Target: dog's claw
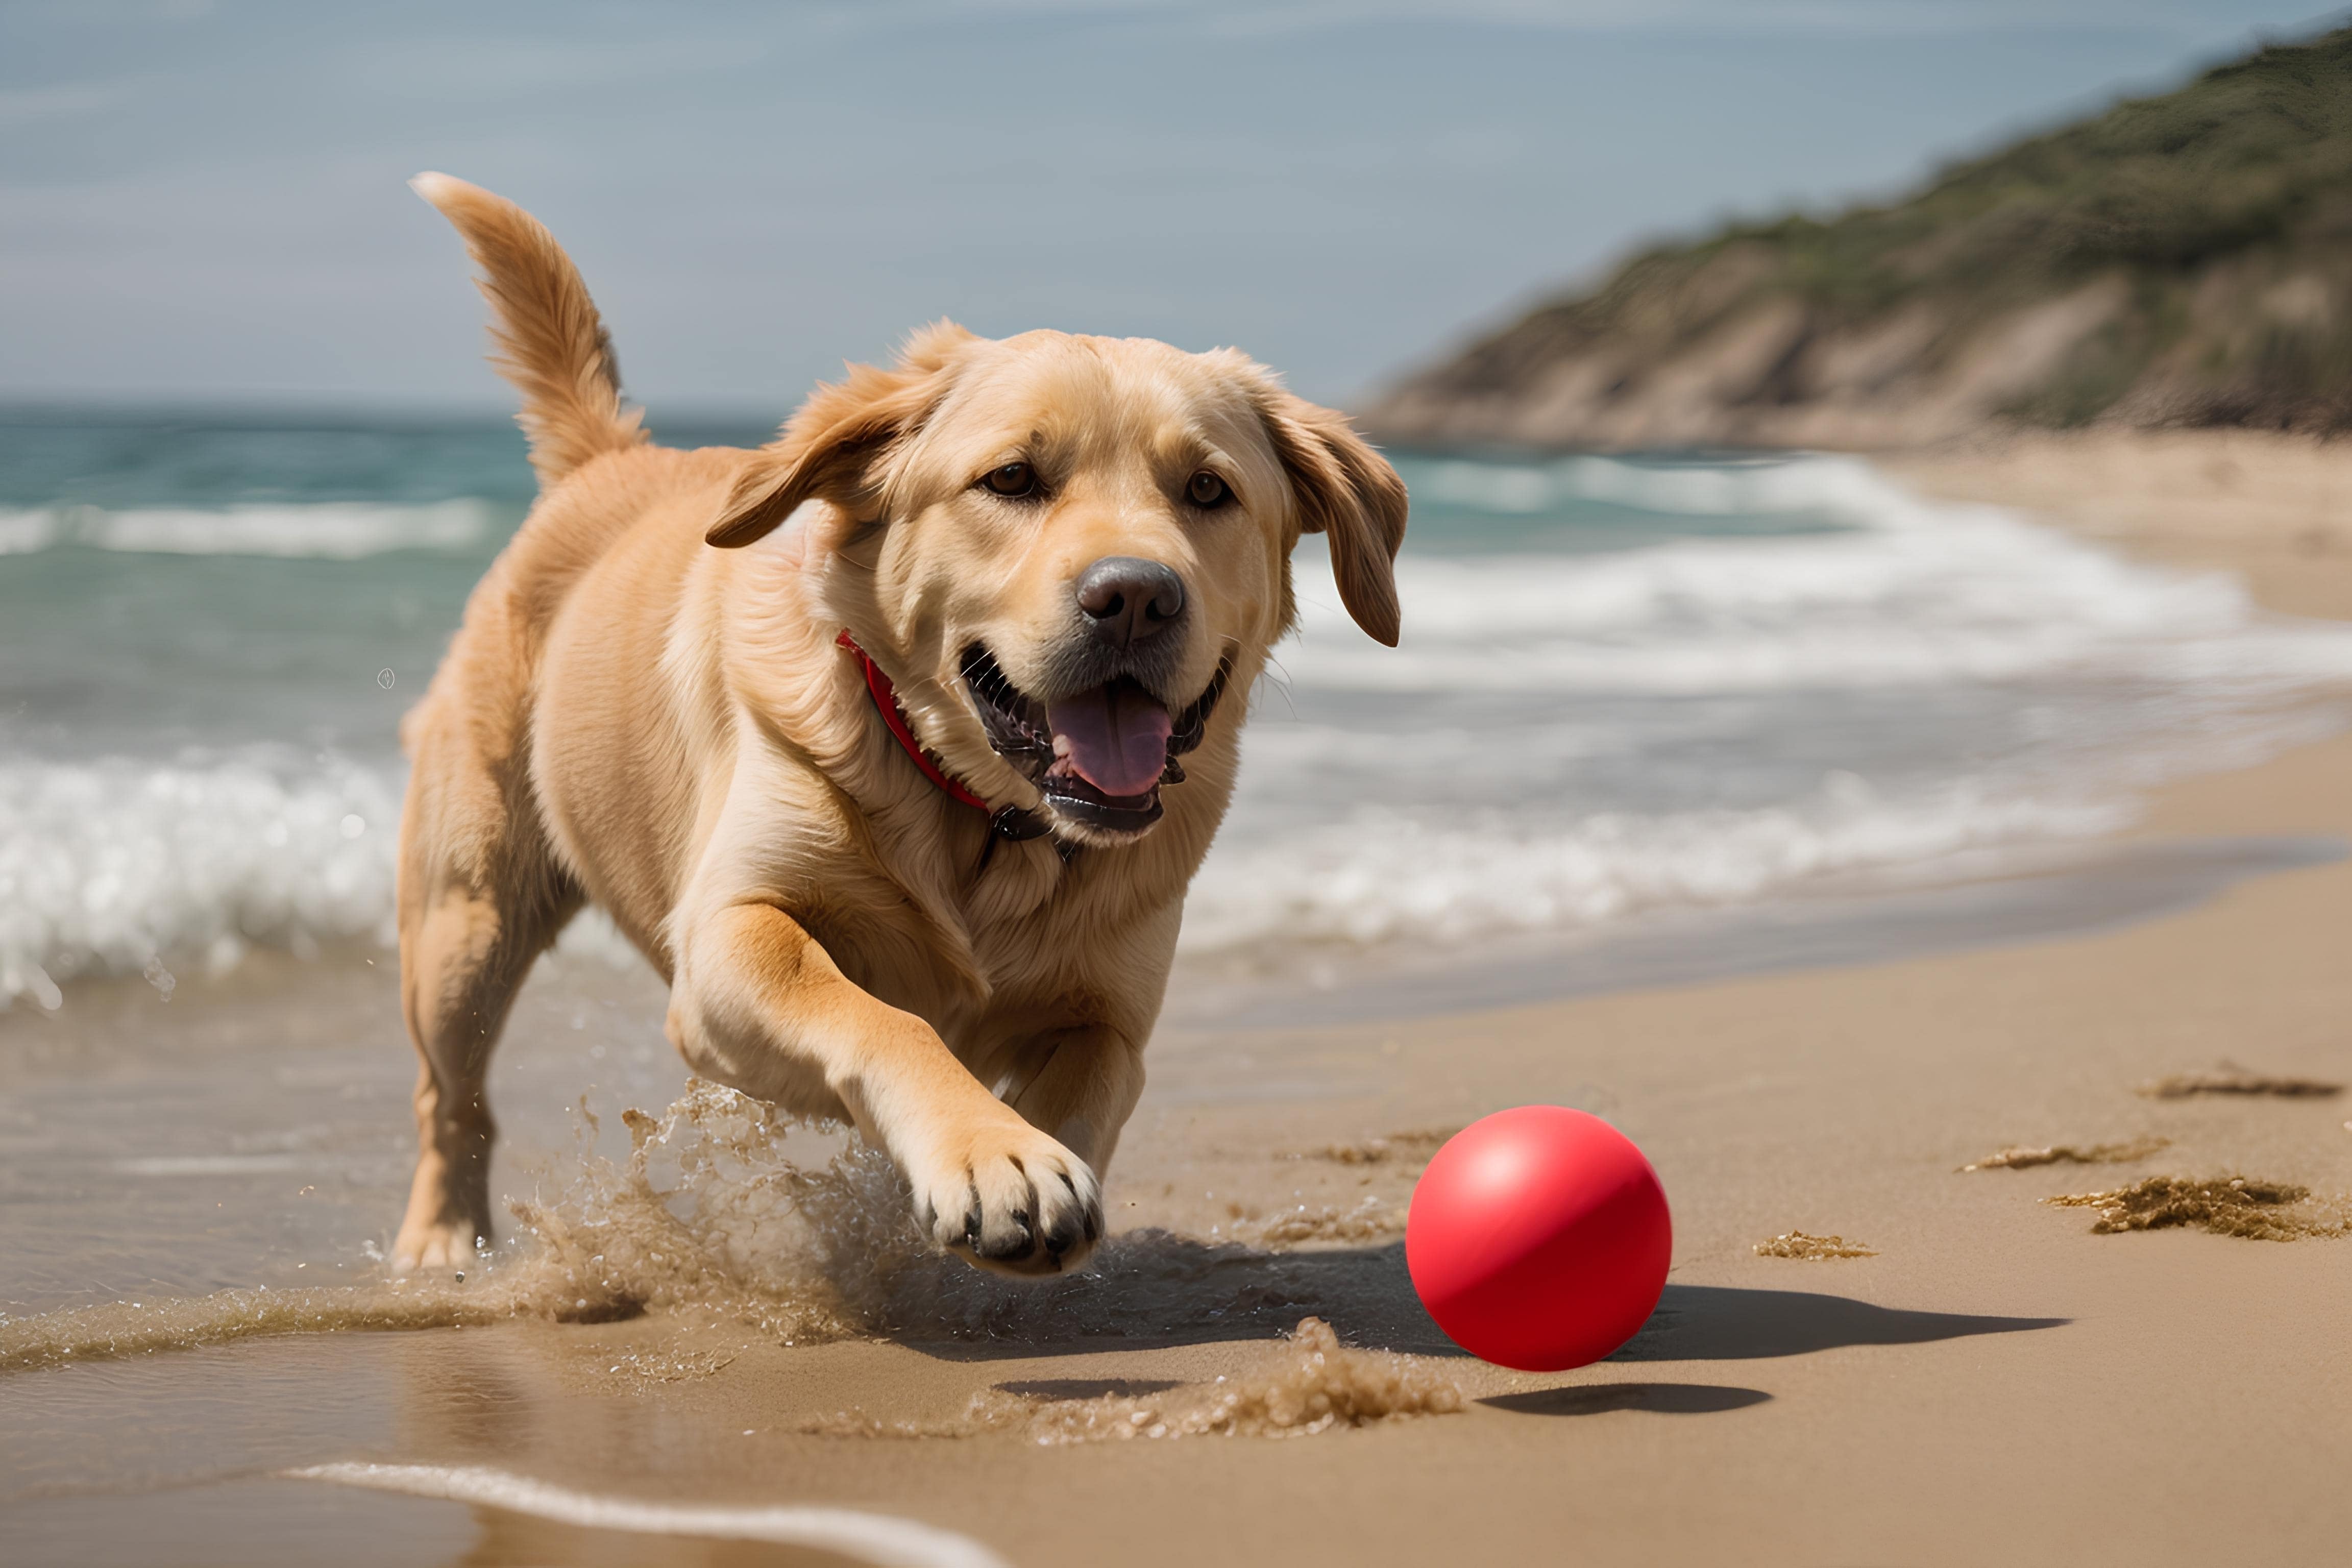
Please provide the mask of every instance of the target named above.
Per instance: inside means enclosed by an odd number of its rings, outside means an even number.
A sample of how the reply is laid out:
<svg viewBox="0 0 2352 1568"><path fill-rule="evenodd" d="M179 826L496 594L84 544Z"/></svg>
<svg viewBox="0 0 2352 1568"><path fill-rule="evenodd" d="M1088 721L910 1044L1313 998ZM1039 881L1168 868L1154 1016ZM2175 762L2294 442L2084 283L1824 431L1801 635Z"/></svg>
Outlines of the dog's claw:
<svg viewBox="0 0 2352 1568"><path fill-rule="evenodd" d="M1102 1233L1098 1195L1092 1173L1067 1150L1029 1124L1010 1118L971 1133L948 1177L935 1184L924 1183L919 1167L908 1173L918 1191L917 1209L937 1243L992 1271L1026 1275L1059 1274L1081 1261Z"/></svg>
<svg viewBox="0 0 2352 1568"><path fill-rule="evenodd" d="M1013 1228L992 1243L982 1241L976 1249L979 1256L992 1262L1014 1263L1028 1258L1035 1250L1034 1234L1028 1226L1016 1222Z"/></svg>

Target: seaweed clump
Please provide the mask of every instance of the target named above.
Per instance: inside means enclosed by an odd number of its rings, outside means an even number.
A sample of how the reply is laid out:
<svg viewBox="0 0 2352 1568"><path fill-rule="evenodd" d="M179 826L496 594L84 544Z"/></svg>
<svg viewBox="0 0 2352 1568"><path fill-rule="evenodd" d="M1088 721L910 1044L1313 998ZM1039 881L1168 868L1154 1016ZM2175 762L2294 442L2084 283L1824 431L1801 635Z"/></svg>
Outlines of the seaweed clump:
<svg viewBox="0 0 2352 1568"><path fill-rule="evenodd" d="M2022 1169L2053 1163L2125 1163L2145 1159L2168 1146L2170 1141L2161 1137L2148 1137L2120 1142L2082 1146L2062 1144L2045 1147L2011 1146L1958 1168L1962 1173L1990 1169Z"/></svg>
<svg viewBox="0 0 2352 1568"><path fill-rule="evenodd" d="M847 1411L796 1429L812 1436L891 1438L960 1438L1010 1432L1039 1446L1207 1436L1300 1437L1342 1428L1462 1411L1466 1402L1458 1384L1423 1359L1345 1346L1324 1320L1302 1319L1286 1341L1266 1348L1250 1365L1207 1384L1153 1385L1087 1398L1039 1398L1008 1384L976 1394L961 1419L947 1421L882 1421Z"/></svg>
<svg viewBox="0 0 2352 1568"><path fill-rule="evenodd" d="M2261 1074L2227 1063L2215 1071L2169 1075L2141 1086L2139 1093L2153 1099L2181 1099L2202 1095L2268 1096L2284 1098L2328 1098L2342 1092L2343 1085L2323 1080Z"/></svg>
<svg viewBox="0 0 2352 1568"><path fill-rule="evenodd" d="M1405 1212L1382 1205L1377 1197L1368 1197L1353 1208L1343 1210L1327 1205L1310 1208L1304 1205L1261 1221L1246 1221L1233 1227L1237 1239L1254 1232L1257 1244L1271 1248L1321 1242L1355 1243L1380 1241L1402 1233L1405 1227Z"/></svg>
<svg viewBox="0 0 2352 1568"><path fill-rule="evenodd" d="M1458 1128L1407 1130L1349 1143L1335 1143L1286 1157L1297 1159L1315 1159L1349 1165L1383 1163L1392 1160L1419 1158L1424 1161L1462 1129Z"/></svg>
<svg viewBox="0 0 2352 1568"><path fill-rule="evenodd" d="M2200 1180L2176 1176L2152 1176L2130 1186L2105 1192L2051 1196L2043 1201L2057 1206L2093 1208L2099 1214L2091 1230L2095 1234L2192 1226L2216 1234L2261 1240L2290 1241L2308 1237L2342 1235L2351 1226L2343 1215L2294 1212L2312 1196L2308 1188L2300 1185L2236 1177Z"/></svg>
<svg viewBox="0 0 2352 1568"><path fill-rule="evenodd" d="M1808 1260L1877 1257L1875 1250L1835 1235L1817 1236L1793 1230L1756 1244L1753 1249L1758 1256Z"/></svg>

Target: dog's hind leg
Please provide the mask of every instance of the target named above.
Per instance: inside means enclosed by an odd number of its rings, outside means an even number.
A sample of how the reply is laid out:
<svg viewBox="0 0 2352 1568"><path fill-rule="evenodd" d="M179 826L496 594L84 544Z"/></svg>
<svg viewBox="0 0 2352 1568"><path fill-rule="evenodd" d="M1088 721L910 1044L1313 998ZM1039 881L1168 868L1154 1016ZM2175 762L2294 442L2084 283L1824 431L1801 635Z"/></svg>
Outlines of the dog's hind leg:
<svg viewBox="0 0 2352 1568"><path fill-rule="evenodd" d="M549 938L530 913L452 888L432 905L414 931L402 933L404 1015L422 1060L414 1100L420 1143L411 1197L393 1252L397 1270L463 1266L493 1234L488 1175L496 1127L487 1100L486 1079L489 1059L515 993Z"/></svg>
<svg viewBox="0 0 2352 1568"><path fill-rule="evenodd" d="M511 1003L530 968L582 900L552 866L530 812L516 812L492 778L453 779L420 753L403 822L399 904L403 1013L421 1060L415 1102L420 1146L411 1197L393 1250L395 1269L462 1268L490 1237L489 1161L496 1131L485 1091L489 1059Z"/></svg>

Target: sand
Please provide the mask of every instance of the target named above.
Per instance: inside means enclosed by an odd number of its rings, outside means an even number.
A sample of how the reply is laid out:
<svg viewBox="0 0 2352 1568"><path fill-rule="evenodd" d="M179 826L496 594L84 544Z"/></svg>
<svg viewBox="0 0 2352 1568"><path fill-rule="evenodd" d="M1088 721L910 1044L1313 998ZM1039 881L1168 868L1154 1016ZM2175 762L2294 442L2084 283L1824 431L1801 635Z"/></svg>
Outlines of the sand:
<svg viewBox="0 0 2352 1568"><path fill-rule="evenodd" d="M28 1562L827 1563L886 1560L849 1537L709 1540L602 1529L484 1502L506 1474L584 1496L742 1510L822 1507L913 1521L1020 1565L1351 1563L2301 1564L2341 1559L2352 1536L2342 1464L2352 1445L2352 1242L2289 1227L2103 1226L2111 1209L2049 1201L2242 1181L2322 1205L2352 1189L2352 1102L2322 1093L2142 1093L2145 1085L2221 1073L2329 1085L2352 1079L2352 859L2246 879L2192 907L2062 938L1473 1012L1292 1028L1167 1030L1109 1189L1118 1234L1098 1275L1056 1295L1015 1300L916 1269L852 1312L896 1330L785 1345L714 1297L637 1318L564 1323L530 1313L415 1332L289 1335L0 1374L0 1521ZM1509 1373L1455 1355L1412 1300L1396 1238L1414 1176L1443 1133L1487 1110L1538 1100L1606 1115L1650 1152L1675 1205L1675 1266L1658 1317L1615 1359L1564 1375ZM2352 451L2190 438L2058 444L1908 460L1914 483L2022 505L2182 564L2242 563L2267 601L2294 613L2352 615ZM2352 839L2352 737L2164 790L2138 835L2153 840L2288 835ZM280 1472L370 1460L471 1479L425 1500ZM1786 1246L1801 1234L1872 1254ZM658 1012L642 985L622 1005Z"/></svg>

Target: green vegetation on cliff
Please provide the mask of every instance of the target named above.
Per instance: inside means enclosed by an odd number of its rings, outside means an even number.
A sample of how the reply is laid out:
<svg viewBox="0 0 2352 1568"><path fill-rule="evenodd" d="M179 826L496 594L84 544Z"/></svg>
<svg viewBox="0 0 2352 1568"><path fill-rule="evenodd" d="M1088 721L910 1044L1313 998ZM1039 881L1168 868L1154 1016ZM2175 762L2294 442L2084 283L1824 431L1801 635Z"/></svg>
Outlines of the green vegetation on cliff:
<svg viewBox="0 0 2352 1568"><path fill-rule="evenodd" d="M2272 45L2162 96L2138 100L1946 170L1900 203L1727 228L1696 244L1661 247L1630 259L1591 293L1555 301L1398 386L1369 416L1392 437L1596 446L1733 441L1874 445L1948 436L1991 422L2246 425L2335 432L2352 426L2352 27L2304 43Z"/></svg>

